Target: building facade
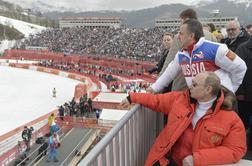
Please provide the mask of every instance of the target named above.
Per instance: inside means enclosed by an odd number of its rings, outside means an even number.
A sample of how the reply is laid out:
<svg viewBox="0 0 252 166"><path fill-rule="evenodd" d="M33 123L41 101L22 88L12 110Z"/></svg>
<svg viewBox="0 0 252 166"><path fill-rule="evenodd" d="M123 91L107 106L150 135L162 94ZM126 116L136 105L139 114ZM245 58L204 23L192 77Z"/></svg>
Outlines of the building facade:
<svg viewBox="0 0 252 166"><path fill-rule="evenodd" d="M212 17L208 18L199 18L199 20L202 24L206 24L211 23L215 25L216 29L220 29L225 28L226 25L228 21L234 20L238 20L238 18L236 17ZM180 19L173 18L167 19L169 18L159 18L155 20L155 27L159 27L166 28L170 29L175 30L179 29L180 25L181 24Z"/></svg>
<svg viewBox="0 0 252 166"><path fill-rule="evenodd" d="M117 17L62 17L60 18L59 19L59 27L62 28L80 27L93 28L112 28L110 27L116 28L120 28L121 26L121 22L122 22L121 18Z"/></svg>

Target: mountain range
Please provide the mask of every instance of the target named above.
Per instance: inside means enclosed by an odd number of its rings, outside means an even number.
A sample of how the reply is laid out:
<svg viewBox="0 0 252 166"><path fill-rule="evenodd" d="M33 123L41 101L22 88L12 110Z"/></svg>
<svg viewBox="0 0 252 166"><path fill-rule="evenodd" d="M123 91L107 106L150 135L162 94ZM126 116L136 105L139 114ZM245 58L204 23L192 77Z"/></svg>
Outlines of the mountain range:
<svg viewBox="0 0 252 166"><path fill-rule="evenodd" d="M219 17L224 17L228 16L237 17L242 25L252 24L252 0L251 3L243 2L245 3L226 0L219 0L205 1L198 1L197 5L190 6L179 4L162 5L157 7L139 10L133 11L101 11L79 12L58 12L58 11L43 13L52 19L58 19L58 17L67 16L117 16L123 18L123 24L127 27L154 27L155 19L160 18L178 18L180 12L185 9L189 8L193 8L197 11L198 17L213 17L212 11L219 9Z"/></svg>
<svg viewBox="0 0 252 166"><path fill-rule="evenodd" d="M179 13L183 10L187 8L192 8L196 10L198 14L198 17L213 17L212 11L219 9L219 17L232 16L238 17L239 21L244 25L252 23L252 0L193 0L191 6L180 4L175 4L163 5L151 8L144 9L138 10L110 11L80 11L80 9L67 8L62 6L54 6L50 4L46 3L41 0L22 0L18 1L14 1L24 8L28 7L34 10L42 12L46 16L52 19L56 20L60 17L65 16L114 16L121 17L123 21L123 25L126 27L154 27L155 19L160 18L178 18Z"/></svg>

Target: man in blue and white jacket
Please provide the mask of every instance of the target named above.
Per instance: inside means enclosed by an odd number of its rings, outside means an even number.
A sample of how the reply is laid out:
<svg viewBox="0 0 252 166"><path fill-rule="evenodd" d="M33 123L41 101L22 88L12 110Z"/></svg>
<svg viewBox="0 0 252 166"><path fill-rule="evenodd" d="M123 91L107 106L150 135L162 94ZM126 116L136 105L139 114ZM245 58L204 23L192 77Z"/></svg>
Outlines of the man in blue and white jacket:
<svg viewBox="0 0 252 166"><path fill-rule="evenodd" d="M157 93L162 91L176 76L181 69L188 85L189 88L192 84L192 78L202 71L210 71L214 72L218 75L221 80L221 84L228 89L233 92L237 90L239 86L242 82L244 76L247 69L245 62L238 56L233 52L227 48L226 44L221 44L209 41L204 39L203 29L201 23L194 19L187 20L181 25L179 35L179 40L181 41L182 49L176 55L174 59L168 66L165 71L158 79L155 83L150 86L149 91Z"/></svg>

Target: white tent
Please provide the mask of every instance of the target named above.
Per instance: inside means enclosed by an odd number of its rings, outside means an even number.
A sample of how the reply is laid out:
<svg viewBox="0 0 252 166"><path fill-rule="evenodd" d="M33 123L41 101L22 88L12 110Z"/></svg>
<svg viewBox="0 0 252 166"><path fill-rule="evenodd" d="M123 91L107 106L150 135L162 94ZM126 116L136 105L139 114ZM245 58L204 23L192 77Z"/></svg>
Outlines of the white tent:
<svg viewBox="0 0 252 166"><path fill-rule="evenodd" d="M94 101L104 102L115 103L119 103L129 95L125 93L104 93L102 92L98 94L93 100Z"/></svg>
<svg viewBox="0 0 252 166"><path fill-rule="evenodd" d="M113 125L119 121L120 121L120 120L128 111L123 110L111 109L102 109L101 113L100 114L99 121L99 125Z"/></svg>

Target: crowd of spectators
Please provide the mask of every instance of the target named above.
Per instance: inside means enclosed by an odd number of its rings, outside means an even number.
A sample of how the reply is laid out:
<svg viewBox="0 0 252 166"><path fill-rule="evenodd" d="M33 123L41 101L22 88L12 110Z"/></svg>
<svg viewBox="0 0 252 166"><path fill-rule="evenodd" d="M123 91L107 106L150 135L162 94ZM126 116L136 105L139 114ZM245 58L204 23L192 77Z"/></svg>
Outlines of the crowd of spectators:
<svg viewBox="0 0 252 166"><path fill-rule="evenodd" d="M39 66L48 67L65 71L72 72L76 72L85 74L92 75L98 78L102 81L106 83L111 81L115 81L119 80L115 77L112 76L115 75L127 77L129 77L133 76L137 74L143 74L144 71L140 72L139 70L137 73L133 69L129 70L124 70L121 68L112 68L108 66L103 66L94 64L90 64L86 63L86 64L81 63L61 62L54 62L49 60L45 60L38 63Z"/></svg>
<svg viewBox="0 0 252 166"><path fill-rule="evenodd" d="M84 117L89 117L89 114L94 111L92 104L92 102L91 98L88 98L87 95L87 93L80 98L80 100L78 104L73 97L72 101L66 102L62 105L58 107L60 108L58 109L61 120L64 120L64 116L69 115L69 116Z"/></svg>
<svg viewBox="0 0 252 166"><path fill-rule="evenodd" d="M35 35L31 35L21 44L21 48L25 48L27 46L33 46L46 47L50 50L56 52L62 52L66 55L71 54L80 54L103 55L107 55L131 59L139 59L143 60L154 59L153 57L157 57L160 53L161 48L161 40L163 33L167 31L167 29L157 28L135 29L137 28L130 29L128 28L120 28L116 29L112 28L104 29L90 29L86 28L72 27L74 28L61 29L57 28L45 30Z"/></svg>

